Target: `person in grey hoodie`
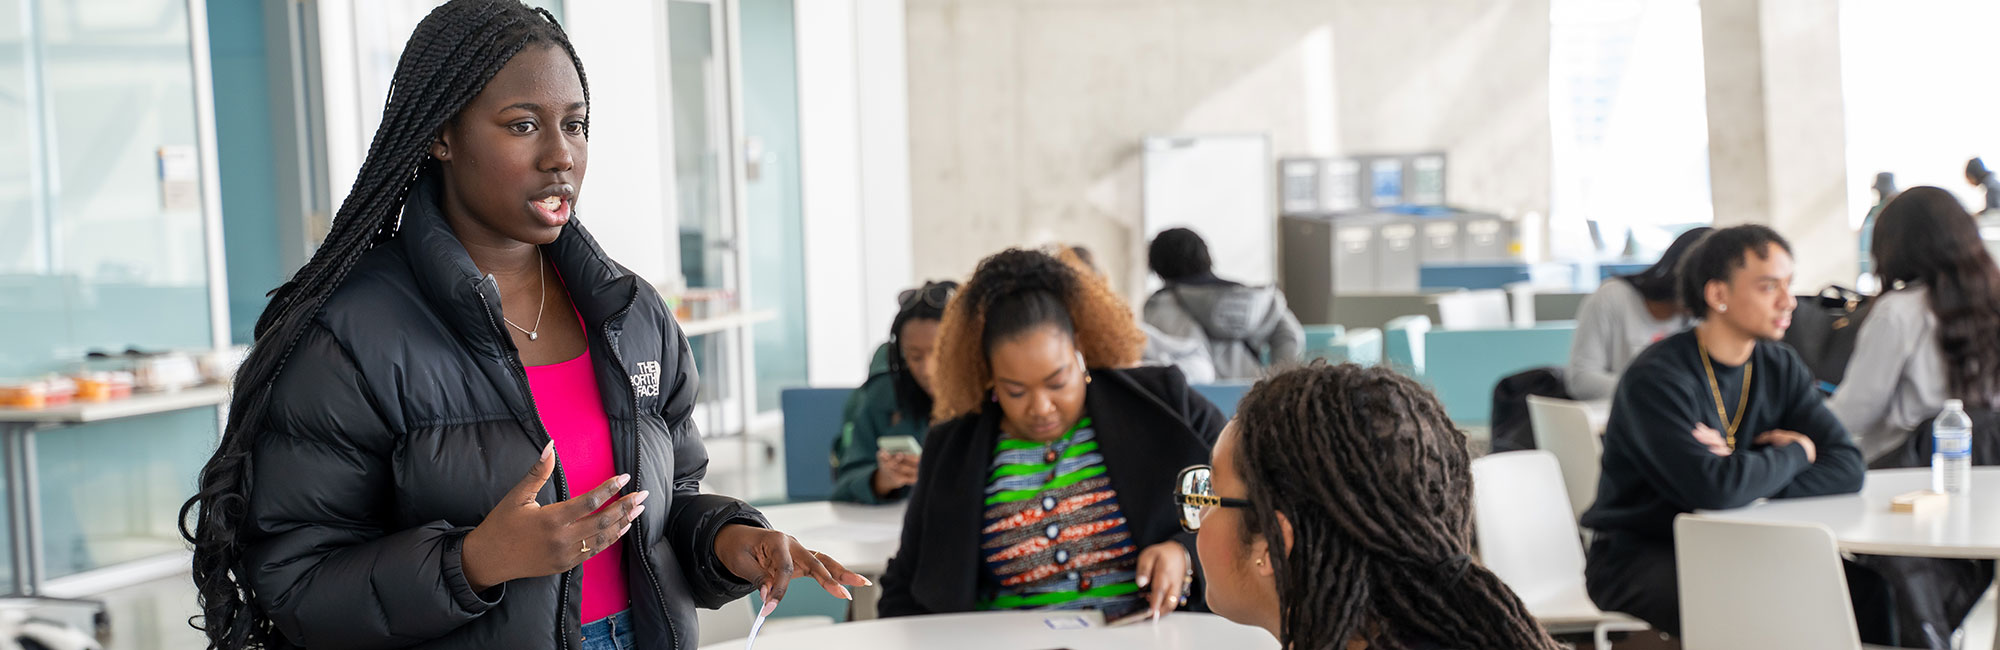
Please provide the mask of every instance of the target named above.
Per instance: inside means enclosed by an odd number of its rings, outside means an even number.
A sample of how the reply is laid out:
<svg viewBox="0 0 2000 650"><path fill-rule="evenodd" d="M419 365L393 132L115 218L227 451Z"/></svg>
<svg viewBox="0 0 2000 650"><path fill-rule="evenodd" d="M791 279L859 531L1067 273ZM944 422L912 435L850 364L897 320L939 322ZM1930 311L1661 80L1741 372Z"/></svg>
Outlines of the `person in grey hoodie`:
<svg viewBox="0 0 2000 650"><path fill-rule="evenodd" d="M1281 292L1270 286L1253 287L1216 277L1208 245L1197 233L1185 228L1174 228L1159 233L1149 247L1149 266L1167 285L1149 298L1143 309L1143 323L1168 336L1206 340L1218 381L1259 379L1268 364L1296 362L1302 358L1304 335L1301 324L1289 308Z"/></svg>

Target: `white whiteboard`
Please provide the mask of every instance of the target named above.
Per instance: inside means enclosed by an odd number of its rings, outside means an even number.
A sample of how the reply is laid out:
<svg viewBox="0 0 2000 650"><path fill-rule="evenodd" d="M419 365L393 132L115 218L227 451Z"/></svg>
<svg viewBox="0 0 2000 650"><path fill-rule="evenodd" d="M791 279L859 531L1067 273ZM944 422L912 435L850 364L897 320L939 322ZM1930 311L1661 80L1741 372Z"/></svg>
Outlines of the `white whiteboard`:
<svg viewBox="0 0 2000 650"><path fill-rule="evenodd" d="M1147 244L1160 231L1177 227L1190 228L1202 236L1210 246L1217 276L1253 286L1275 284L1277 263L1275 252L1276 220L1272 205L1274 189L1273 168L1268 140L1261 135L1220 135L1212 136L1155 136L1146 138L1143 149L1143 220ZM1148 274L1149 291L1161 286L1158 277Z"/></svg>

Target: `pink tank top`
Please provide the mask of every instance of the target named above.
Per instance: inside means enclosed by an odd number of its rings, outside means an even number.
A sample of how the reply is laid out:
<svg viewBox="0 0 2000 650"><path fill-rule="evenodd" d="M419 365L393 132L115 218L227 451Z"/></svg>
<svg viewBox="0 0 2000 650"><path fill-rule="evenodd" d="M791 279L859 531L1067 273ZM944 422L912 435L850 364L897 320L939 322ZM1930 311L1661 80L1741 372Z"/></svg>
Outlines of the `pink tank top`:
<svg viewBox="0 0 2000 650"><path fill-rule="evenodd" d="M584 355L557 364L525 367L539 416L553 440L571 496L580 495L617 475L608 421L593 370L590 352L586 349ZM629 605L629 592L622 559L624 543L622 539L584 562L582 568L581 621L588 623L625 611Z"/></svg>

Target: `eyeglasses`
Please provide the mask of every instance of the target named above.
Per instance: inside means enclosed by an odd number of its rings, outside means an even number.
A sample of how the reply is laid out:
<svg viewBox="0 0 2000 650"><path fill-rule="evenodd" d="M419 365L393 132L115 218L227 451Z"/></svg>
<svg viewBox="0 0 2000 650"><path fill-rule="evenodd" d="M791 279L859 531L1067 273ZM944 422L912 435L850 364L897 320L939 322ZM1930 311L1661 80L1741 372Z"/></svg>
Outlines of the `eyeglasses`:
<svg viewBox="0 0 2000 650"><path fill-rule="evenodd" d="M927 284L920 288L903 290L898 297L899 309L908 309L914 306L918 300L934 308L944 309L957 291L957 284L948 282L934 282Z"/></svg>
<svg viewBox="0 0 2000 650"><path fill-rule="evenodd" d="M1205 514L1212 508L1248 508L1251 504L1246 500L1213 495L1211 484L1212 468L1207 465L1195 465L1181 471L1176 482L1177 488L1174 495L1174 501L1181 506L1181 526L1188 532L1198 532Z"/></svg>

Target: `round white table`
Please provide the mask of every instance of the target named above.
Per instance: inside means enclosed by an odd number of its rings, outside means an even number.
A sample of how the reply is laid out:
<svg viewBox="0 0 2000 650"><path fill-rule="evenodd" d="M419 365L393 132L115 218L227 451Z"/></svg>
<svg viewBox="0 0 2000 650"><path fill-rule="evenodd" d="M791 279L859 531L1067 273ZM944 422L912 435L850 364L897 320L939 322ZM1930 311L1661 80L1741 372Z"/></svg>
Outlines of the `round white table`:
<svg viewBox="0 0 2000 650"><path fill-rule="evenodd" d="M779 505L758 508L774 529L791 535L809 549L827 554L852 571L873 578L881 576L886 569L887 561L898 550L906 507L903 503L875 506L820 501Z"/></svg>
<svg viewBox="0 0 2000 650"><path fill-rule="evenodd" d="M1898 513L1891 510L1891 500L1898 495L1931 488L1931 476L1929 468L1868 471L1862 491L1856 494L1810 498L1765 500L1737 510L1702 512L1712 518L1755 522L1816 523L1829 527L1842 550L1859 554L1966 559L2000 559L2000 467L1974 467L1967 493L1951 495L1945 507L1922 513ZM2000 650L2000 634L1996 634L1995 648Z"/></svg>
<svg viewBox="0 0 2000 650"><path fill-rule="evenodd" d="M1174 613L1160 619L1113 628L1105 627L1098 612L1025 611L910 617L787 630L765 634L756 639L755 650L966 650L1113 650L1136 649L1183 650L1277 650L1278 642L1263 629L1240 625L1211 614ZM738 640L708 645L702 650L742 650L745 642Z"/></svg>

